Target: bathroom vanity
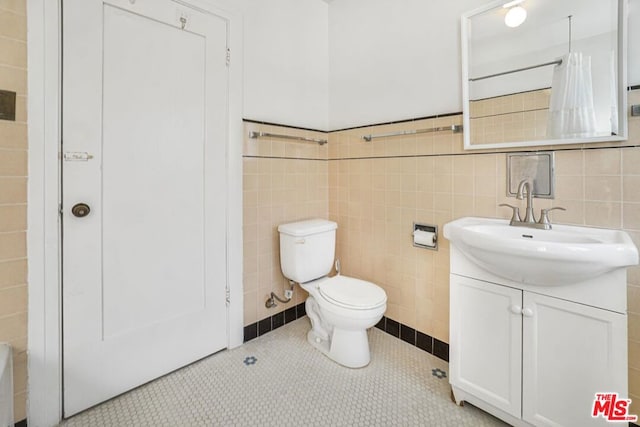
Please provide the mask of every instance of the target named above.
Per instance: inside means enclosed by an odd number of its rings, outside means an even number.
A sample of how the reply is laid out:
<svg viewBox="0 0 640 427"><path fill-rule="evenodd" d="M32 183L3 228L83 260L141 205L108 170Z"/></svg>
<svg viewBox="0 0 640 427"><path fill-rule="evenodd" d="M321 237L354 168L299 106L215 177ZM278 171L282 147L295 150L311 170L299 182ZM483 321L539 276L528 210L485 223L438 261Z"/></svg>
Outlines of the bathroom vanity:
<svg viewBox="0 0 640 427"><path fill-rule="evenodd" d="M477 218L463 218L445 225L444 234L451 242L450 263L450 382L455 403L467 401L515 426L568 426L609 425L603 417L591 417L597 393L618 393L619 399L627 399L627 357L626 266L638 264L637 250L627 235L620 231L561 226L556 230L534 230L523 227L510 227L508 221ZM588 275L583 272L592 268Z"/></svg>

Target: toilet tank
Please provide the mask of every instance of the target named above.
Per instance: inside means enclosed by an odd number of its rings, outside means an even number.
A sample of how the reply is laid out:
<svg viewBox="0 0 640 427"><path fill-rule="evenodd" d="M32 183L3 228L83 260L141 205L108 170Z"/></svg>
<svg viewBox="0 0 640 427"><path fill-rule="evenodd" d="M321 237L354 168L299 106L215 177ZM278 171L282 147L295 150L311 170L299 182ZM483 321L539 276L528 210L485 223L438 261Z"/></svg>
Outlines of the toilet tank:
<svg viewBox="0 0 640 427"><path fill-rule="evenodd" d="M280 236L280 262L283 275L288 279L298 283L304 283L327 275L331 270L334 261L335 251L335 239L337 226L335 222L322 219L314 219L279 225L278 229Z"/></svg>

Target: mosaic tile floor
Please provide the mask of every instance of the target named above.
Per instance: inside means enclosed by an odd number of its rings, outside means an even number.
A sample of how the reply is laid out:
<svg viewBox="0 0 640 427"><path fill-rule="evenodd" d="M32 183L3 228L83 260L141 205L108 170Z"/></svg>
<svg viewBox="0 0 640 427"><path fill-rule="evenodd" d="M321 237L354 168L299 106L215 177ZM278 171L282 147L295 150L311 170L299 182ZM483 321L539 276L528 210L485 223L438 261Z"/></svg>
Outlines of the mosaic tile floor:
<svg viewBox="0 0 640 427"><path fill-rule="evenodd" d="M343 426L501 426L505 424L472 406L458 407L450 401L447 376L448 364L429 354L373 327L369 332L373 360L368 367L356 370L340 367L306 343L306 333L310 326L306 316L232 350L221 352L64 421L61 426Z"/></svg>

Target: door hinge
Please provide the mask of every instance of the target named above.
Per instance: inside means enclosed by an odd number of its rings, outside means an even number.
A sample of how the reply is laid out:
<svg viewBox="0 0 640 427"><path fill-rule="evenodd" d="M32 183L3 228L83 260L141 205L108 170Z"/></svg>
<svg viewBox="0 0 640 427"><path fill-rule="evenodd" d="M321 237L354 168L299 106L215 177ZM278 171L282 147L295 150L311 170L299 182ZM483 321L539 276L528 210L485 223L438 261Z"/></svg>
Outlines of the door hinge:
<svg viewBox="0 0 640 427"><path fill-rule="evenodd" d="M62 216L63 214L63 208L61 203L59 203L58 210L59 215Z"/></svg>
<svg viewBox="0 0 640 427"><path fill-rule="evenodd" d="M228 47L226 50L226 65L228 66L230 65L230 61L231 57L230 50Z"/></svg>
<svg viewBox="0 0 640 427"><path fill-rule="evenodd" d="M225 289L226 297L226 301L227 307L230 303L230 290L228 287Z"/></svg>

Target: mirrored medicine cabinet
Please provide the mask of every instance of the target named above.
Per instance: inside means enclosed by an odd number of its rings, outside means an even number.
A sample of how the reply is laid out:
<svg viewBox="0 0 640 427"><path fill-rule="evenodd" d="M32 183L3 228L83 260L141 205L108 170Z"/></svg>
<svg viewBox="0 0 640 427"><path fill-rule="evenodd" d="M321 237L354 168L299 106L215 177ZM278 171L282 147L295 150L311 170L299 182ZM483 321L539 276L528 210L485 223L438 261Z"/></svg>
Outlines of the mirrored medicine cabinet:
<svg viewBox="0 0 640 427"><path fill-rule="evenodd" d="M509 2L496 1L462 15L462 76L464 139L465 149L481 149L582 143L625 140L627 135L626 26L627 0L517 0Z"/></svg>

